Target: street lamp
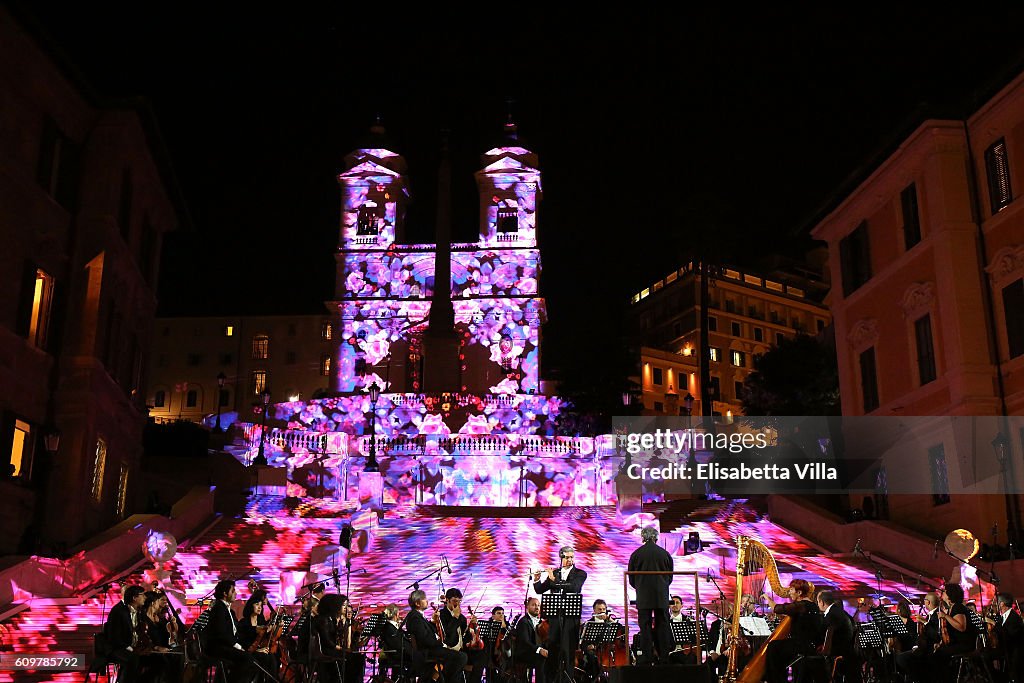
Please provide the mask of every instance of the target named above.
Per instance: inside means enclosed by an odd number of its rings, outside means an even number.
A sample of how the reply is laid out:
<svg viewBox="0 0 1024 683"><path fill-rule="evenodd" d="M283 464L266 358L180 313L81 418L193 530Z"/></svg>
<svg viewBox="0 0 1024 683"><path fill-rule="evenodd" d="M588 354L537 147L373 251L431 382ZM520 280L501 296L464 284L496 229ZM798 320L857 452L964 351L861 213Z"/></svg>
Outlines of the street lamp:
<svg viewBox="0 0 1024 683"><path fill-rule="evenodd" d="M262 403L263 407L262 414L262 422L258 454L253 463L256 465L268 465L264 450L267 414L271 396L268 390L262 391Z"/></svg>
<svg viewBox="0 0 1024 683"><path fill-rule="evenodd" d="M380 388L375 381L369 388L369 393L371 404L371 435L370 452L369 457L364 468L364 472L379 472L379 465L376 459L376 408L380 393Z"/></svg>
<svg viewBox="0 0 1024 683"><path fill-rule="evenodd" d="M621 396L623 407L628 409L632 402L633 397L631 391L624 391ZM632 463L632 455L629 450L628 443L627 444L625 458L622 465L622 471L628 470ZM621 452L621 443L616 433L616 450ZM627 440L626 437L628 434L628 421L627 423L627 427L623 429L623 440Z"/></svg>
<svg viewBox="0 0 1024 683"><path fill-rule="evenodd" d="M227 377L222 371L216 376L218 389L217 396L217 413L214 431L219 433L223 431L221 425L221 409L223 390Z"/></svg>

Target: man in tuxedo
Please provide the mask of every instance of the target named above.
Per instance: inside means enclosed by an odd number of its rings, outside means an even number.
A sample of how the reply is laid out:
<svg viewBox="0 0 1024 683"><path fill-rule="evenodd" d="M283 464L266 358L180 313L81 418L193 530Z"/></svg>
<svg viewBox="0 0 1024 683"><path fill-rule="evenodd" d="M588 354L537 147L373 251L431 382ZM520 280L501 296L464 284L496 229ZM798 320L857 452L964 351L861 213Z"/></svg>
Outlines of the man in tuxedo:
<svg viewBox="0 0 1024 683"><path fill-rule="evenodd" d="M1000 616L993 618L986 618L986 622L994 627L993 631L998 642L998 647L993 655L989 655L986 649L986 657L990 659L1002 658L1002 670L1006 679L1010 681L1023 681L1021 668L1024 657L1024 622L1019 614L1013 609L1014 601L1013 595L1009 593L1000 593L997 598L996 603Z"/></svg>
<svg viewBox="0 0 1024 683"><path fill-rule="evenodd" d="M928 657L934 650L935 646L941 642L938 613L939 599L937 593L930 592L925 595L923 603L924 608L927 612L927 616L916 615L915 620L919 623L917 643L912 650L899 653L895 658L897 669L905 673L913 681L922 681L927 678L928 670Z"/></svg>
<svg viewBox="0 0 1024 683"><path fill-rule="evenodd" d="M539 640L537 633L537 628L541 622L540 615L540 602L536 597L530 597L526 605L526 614L516 623L515 636L514 662L536 670L536 683L545 683L545 674L544 670L549 652Z"/></svg>
<svg viewBox="0 0 1024 683"><path fill-rule="evenodd" d="M401 623L398 606L394 604L390 604L384 609L385 621L381 628L379 639L382 647L386 654L383 658L390 662L401 662L403 666L416 666L423 663L423 655L416 651L408 633L401 630Z"/></svg>
<svg viewBox="0 0 1024 683"><path fill-rule="evenodd" d="M575 668L574 659L579 639L579 618L556 617L549 620L550 628L547 642L544 647L550 652L546 664L548 681L557 681L559 668L563 666L570 679ZM580 593L587 576L586 572L576 567L574 563L575 553L571 546L565 546L559 549L560 566L557 570L549 569L545 572L537 572L534 577L534 589L539 595L548 592L555 594Z"/></svg>
<svg viewBox="0 0 1024 683"><path fill-rule="evenodd" d="M125 683L133 683L137 676L139 667L139 658L136 647L138 641L136 628L145 596L142 586L132 585L125 589L123 599L111 608L103 630L107 643L107 658L119 665L119 679Z"/></svg>
<svg viewBox="0 0 1024 683"><path fill-rule="evenodd" d="M204 645L204 653L211 657L230 662L231 681L243 681L252 676L254 667L252 658L239 643L237 639L237 621L232 610L232 605L236 596L236 590L233 580L222 580L216 586L214 592L214 602L210 609L210 616L207 626L201 634Z"/></svg>
<svg viewBox="0 0 1024 683"><path fill-rule="evenodd" d="M421 590L414 590L409 597L410 613L407 618L406 627L420 652L441 662L444 668L444 680L448 683L454 683L462 678L463 670L467 662L467 654L461 650L457 651L449 648L437 638L434 627L425 617L423 613L428 604L425 592Z"/></svg>
<svg viewBox="0 0 1024 683"><path fill-rule="evenodd" d="M657 575L644 575L629 574L629 584L635 588L640 633L639 642L641 651L645 654L648 662L653 662L653 647L657 647L657 661L662 664L668 664L673 644L669 624L669 589L672 579L672 573ZM641 531L642 545L632 553L628 566L629 571L653 571L670 572L674 570L674 563L670 554L656 543L660 532L653 526L648 526Z"/></svg>
<svg viewBox="0 0 1024 683"><path fill-rule="evenodd" d="M856 675L860 668L852 661L855 656L854 640L855 630L853 621L831 590L822 590L817 593L817 604L823 615L824 639L819 653L825 656L825 668L814 662L808 665L817 675L811 679L827 681L832 667L838 658L842 658L841 666L847 673L846 680L850 681L852 675Z"/></svg>

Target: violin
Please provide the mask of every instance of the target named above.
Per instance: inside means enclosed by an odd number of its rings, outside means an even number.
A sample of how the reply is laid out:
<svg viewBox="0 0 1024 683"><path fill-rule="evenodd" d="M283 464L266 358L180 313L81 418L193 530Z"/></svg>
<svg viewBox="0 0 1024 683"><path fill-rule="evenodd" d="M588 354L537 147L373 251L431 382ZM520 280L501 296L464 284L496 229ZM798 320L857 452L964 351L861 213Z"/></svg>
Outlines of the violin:
<svg viewBox="0 0 1024 683"><path fill-rule="evenodd" d="M477 617L472 608L468 608L470 619L468 623L467 635L470 637L464 648L468 651L482 650L485 646L484 642L479 633L479 625Z"/></svg>
<svg viewBox="0 0 1024 683"><path fill-rule="evenodd" d="M941 641L943 645L949 645L951 641L947 619L942 617L948 614L949 608L949 604L940 598L939 619L940 632L941 636ZM942 609L944 605L946 609Z"/></svg>
<svg viewBox="0 0 1024 683"><path fill-rule="evenodd" d="M445 642L445 635L443 626L440 615L440 610L435 607L435 610L432 619L438 637L442 644ZM438 681L443 672L443 664L436 662L431 673L431 677L433 681Z"/></svg>
<svg viewBox="0 0 1024 683"><path fill-rule="evenodd" d="M999 629L997 624L1001 623L1001 616L998 611L998 604L994 602L985 609L985 615L984 613L987 634L986 641L986 648L999 650Z"/></svg>

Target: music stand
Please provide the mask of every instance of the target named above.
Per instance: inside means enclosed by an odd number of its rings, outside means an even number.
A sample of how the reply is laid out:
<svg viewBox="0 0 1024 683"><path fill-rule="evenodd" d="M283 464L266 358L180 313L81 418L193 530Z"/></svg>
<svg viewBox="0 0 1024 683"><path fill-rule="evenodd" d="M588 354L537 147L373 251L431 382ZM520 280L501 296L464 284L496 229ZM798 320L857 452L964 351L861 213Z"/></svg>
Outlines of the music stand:
<svg viewBox="0 0 1024 683"><path fill-rule="evenodd" d="M708 643L709 637L706 626L703 622L699 622L689 620L679 621L680 622L672 621L669 623L672 635L673 644L680 643L690 645L697 645L697 628L699 623L701 640L702 643Z"/></svg>
<svg viewBox="0 0 1024 683"><path fill-rule="evenodd" d="M883 649L883 644L882 635L877 627L873 624L864 624L862 623L857 633L858 645L862 650L871 649Z"/></svg>
<svg viewBox="0 0 1024 683"><path fill-rule="evenodd" d="M582 612L582 595L578 593L546 593L541 596L541 617L549 620L558 618L560 622L565 618L579 620ZM555 679L559 681L565 680L569 683L574 682L566 670L566 665L571 662L570 657L574 657L575 652L563 652L562 643L558 642L558 672ZM559 630L560 637L564 635L564 622Z"/></svg>
<svg viewBox="0 0 1024 683"><path fill-rule="evenodd" d="M383 613L374 613L369 616L363 626L361 637L378 637L385 622L385 618Z"/></svg>
<svg viewBox="0 0 1024 683"><path fill-rule="evenodd" d="M896 614L886 614L886 622L887 630L895 637L904 636L908 636L910 632L907 624L905 624L900 616Z"/></svg>
<svg viewBox="0 0 1024 683"><path fill-rule="evenodd" d="M482 640L488 644L492 644L496 641L500 628L499 622L487 620L478 620L478 632Z"/></svg>
<svg viewBox="0 0 1024 683"><path fill-rule="evenodd" d="M596 650L599 646L614 643L619 637L620 630L624 630L623 625L617 622L607 621L588 621L583 624L581 636L581 649L586 650L588 645L594 645ZM605 668L610 667L610 664L602 663L598 658L598 664ZM609 661L613 653L609 650L607 653Z"/></svg>

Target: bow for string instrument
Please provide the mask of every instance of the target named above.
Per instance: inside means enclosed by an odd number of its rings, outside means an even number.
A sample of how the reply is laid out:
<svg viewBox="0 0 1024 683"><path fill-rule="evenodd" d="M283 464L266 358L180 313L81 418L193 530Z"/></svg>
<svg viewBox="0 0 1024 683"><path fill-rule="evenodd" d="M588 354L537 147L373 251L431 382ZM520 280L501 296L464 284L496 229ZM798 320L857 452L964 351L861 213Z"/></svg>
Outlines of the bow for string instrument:
<svg viewBox="0 0 1024 683"><path fill-rule="evenodd" d="M468 608L470 616L467 628L467 633L469 640L465 645L465 649L471 651L476 651L484 649L485 644L479 633L479 626L478 619L475 612L479 607L486 593L486 587L477 602L476 608Z"/></svg>

